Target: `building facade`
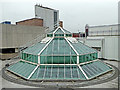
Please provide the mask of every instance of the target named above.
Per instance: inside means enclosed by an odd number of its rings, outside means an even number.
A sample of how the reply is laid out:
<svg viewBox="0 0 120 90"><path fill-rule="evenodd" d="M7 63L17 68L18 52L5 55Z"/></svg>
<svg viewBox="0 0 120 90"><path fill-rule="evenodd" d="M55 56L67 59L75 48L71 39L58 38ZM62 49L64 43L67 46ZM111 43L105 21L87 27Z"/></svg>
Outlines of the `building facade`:
<svg viewBox="0 0 120 90"><path fill-rule="evenodd" d="M43 25L45 27L49 27L49 30L53 30L57 27L59 26L59 11L57 10L46 7L44 7L39 5L35 5L35 18L42 18L44 20Z"/></svg>
<svg viewBox="0 0 120 90"><path fill-rule="evenodd" d="M115 24L113 25L107 25L93 26L89 26L88 29L89 29L88 32L89 36L116 36L120 35L120 31L118 29L118 25L120 25L120 24Z"/></svg>
<svg viewBox="0 0 120 90"><path fill-rule="evenodd" d="M120 37L120 29L118 28L120 25L120 24L116 24L114 25L109 25L93 26L89 26L88 29L88 35L86 39L84 41L86 42L83 42L87 45L88 45L93 48L97 49L99 51L98 55L100 55L97 57L101 58L113 60L120 60L120 57L118 52L120 51L120 46L119 48L120 42L119 43Z"/></svg>
<svg viewBox="0 0 120 90"><path fill-rule="evenodd" d="M44 37L47 29L45 27L37 26L20 25L7 24L0 24L0 29L1 27L0 32L0 42L1 40L0 47L0 53L4 54L5 53L13 53L18 52L19 48L21 48L28 43L34 41L32 40L39 38L37 37L41 37L41 39ZM1 57L0 58L4 58L3 56ZM6 56L5 57L6 59Z"/></svg>

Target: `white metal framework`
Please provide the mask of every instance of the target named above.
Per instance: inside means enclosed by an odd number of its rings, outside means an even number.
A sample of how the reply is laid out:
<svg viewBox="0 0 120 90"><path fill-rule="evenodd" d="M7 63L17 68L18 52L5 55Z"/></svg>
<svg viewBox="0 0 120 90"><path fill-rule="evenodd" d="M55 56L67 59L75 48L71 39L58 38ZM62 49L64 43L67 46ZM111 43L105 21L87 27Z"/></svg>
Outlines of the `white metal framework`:
<svg viewBox="0 0 120 90"><path fill-rule="evenodd" d="M78 66L79 68L82 72L88 81L88 79L89 79L85 72L83 70L81 66L79 64Z"/></svg>
<svg viewBox="0 0 120 90"><path fill-rule="evenodd" d="M77 64L79 64L79 54L71 44L66 37L64 37L65 39L71 47L75 52L77 55Z"/></svg>
<svg viewBox="0 0 120 90"><path fill-rule="evenodd" d="M79 54L71 44L68 39L68 38L65 37L65 31L60 27L58 27L53 33L53 38L50 39L52 40L49 40L49 41L45 46L38 54L38 62L40 65L40 55L50 43L51 41L52 43L52 41L54 38L55 31L56 33L59 28L63 31L64 35L64 38L70 46L75 52L77 55L77 64L79 64Z"/></svg>
<svg viewBox="0 0 120 90"><path fill-rule="evenodd" d="M36 67L28 77L27 79L30 79L31 75L32 76L39 66L38 64Z"/></svg>
<svg viewBox="0 0 120 90"><path fill-rule="evenodd" d="M40 65L40 55L44 50L50 43L54 38L55 37L51 38L51 39L45 46L38 54L38 62Z"/></svg>

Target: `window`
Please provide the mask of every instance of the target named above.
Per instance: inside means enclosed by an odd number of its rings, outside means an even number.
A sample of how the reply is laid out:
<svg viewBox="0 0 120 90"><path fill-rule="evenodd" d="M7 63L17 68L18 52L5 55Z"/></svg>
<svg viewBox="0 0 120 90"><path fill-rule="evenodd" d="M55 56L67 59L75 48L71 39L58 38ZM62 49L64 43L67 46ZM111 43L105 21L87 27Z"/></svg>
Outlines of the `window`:
<svg viewBox="0 0 120 90"><path fill-rule="evenodd" d="M57 12L54 12L54 24L58 23L57 22Z"/></svg>
<svg viewBox="0 0 120 90"><path fill-rule="evenodd" d="M61 36L60 37L62 36L63 38L64 34L55 34L56 38L57 37Z"/></svg>
<svg viewBox="0 0 120 90"><path fill-rule="evenodd" d="M66 34L67 37L71 37L73 35L71 34Z"/></svg>
<svg viewBox="0 0 120 90"><path fill-rule="evenodd" d="M47 37L53 37L53 34L47 34Z"/></svg>

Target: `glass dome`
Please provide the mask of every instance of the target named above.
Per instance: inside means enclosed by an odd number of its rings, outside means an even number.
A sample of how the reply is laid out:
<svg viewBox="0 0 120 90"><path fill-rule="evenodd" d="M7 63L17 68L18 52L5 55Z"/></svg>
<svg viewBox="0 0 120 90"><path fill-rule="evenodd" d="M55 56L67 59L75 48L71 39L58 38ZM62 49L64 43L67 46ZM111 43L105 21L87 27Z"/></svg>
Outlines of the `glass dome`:
<svg viewBox="0 0 120 90"><path fill-rule="evenodd" d="M34 80L88 80L96 77L107 72L112 70L112 68L105 64L101 61L97 59L98 57L98 53L95 49L91 48L72 37L72 34L68 31L60 27L57 28L57 29L50 32L46 35L46 38L45 38L38 43L34 45L29 47L23 51L21 53L21 61L18 62L8 67L7 70L14 73L21 77L25 79Z"/></svg>

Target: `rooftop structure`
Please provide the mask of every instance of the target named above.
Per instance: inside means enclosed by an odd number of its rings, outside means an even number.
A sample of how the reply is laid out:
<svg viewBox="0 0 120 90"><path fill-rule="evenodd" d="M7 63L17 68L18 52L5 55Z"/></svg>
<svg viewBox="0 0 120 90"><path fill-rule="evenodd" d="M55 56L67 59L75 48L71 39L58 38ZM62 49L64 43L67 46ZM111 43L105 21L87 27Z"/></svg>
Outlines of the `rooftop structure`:
<svg viewBox="0 0 120 90"><path fill-rule="evenodd" d="M49 27L49 30L55 30L53 29L59 26L59 10L56 10L51 8L45 7L41 5L35 5L35 18L42 18L44 22L43 23L44 28L45 27Z"/></svg>
<svg viewBox="0 0 120 90"><path fill-rule="evenodd" d="M86 25L85 29L86 27L86 35L91 37L92 36L120 36L120 32L118 28L120 24L114 24L112 25L104 25L94 26L90 26Z"/></svg>
<svg viewBox="0 0 120 90"><path fill-rule="evenodd" d="M96 77L112 70L112 68L97 59L98 57L98 53L96 50L89 47L76 40L76 39L72 37L72 34L68 31L60 27L58 27L58 28L48 33L44 39L38 43L33 46L28 47L28 48L21 52L21 61L18 62L8 67L7 70L25 79L30 80L88 80L92 79Z"/></svg>

